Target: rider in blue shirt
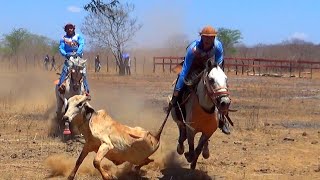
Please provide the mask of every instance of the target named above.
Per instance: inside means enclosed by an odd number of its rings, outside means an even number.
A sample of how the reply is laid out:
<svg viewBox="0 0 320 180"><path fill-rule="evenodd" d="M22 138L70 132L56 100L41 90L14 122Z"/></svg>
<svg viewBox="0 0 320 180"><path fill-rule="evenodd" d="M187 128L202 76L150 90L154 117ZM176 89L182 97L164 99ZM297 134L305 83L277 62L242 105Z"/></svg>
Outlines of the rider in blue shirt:
<svg viewBox="0 0 320 180"><path fill-rule="evenodd" d="M65 80L68 72L69 65L68 61L71 56L74 55L81 57L83 56L84 38L79 34L75 34L75 25L69 23L65 25L64 30L66 33L60 41L59 50L62 56L64 56L66 59L63 66L61 75L57 86L59 87L59 91L62 92L64 91L64 87L63 89L62 84ZM88 95L89 93L89 86L87 81L86 74L84 74L83 81L85 90Z"/></svg>
<svg viewBox="0 0 320 180"><path fill-rule="evenodd" d="M200 33L201 39L193 41L188 47L187 50L184 62L183 63L182 69L177 80L172 99L170 103L175 106L179 98L179 95L181 95L185 85L184 80L190 75L195 72L201 72L205 67L206 62L209 58L213 58L218 65L222 66L224 61L223 56L223 47L221 42L216 38L217 32L214 28L210 26L205 26ZM220 129L226 134L230 134L228 127L224 123L220 121L219 124Z"/></svg>

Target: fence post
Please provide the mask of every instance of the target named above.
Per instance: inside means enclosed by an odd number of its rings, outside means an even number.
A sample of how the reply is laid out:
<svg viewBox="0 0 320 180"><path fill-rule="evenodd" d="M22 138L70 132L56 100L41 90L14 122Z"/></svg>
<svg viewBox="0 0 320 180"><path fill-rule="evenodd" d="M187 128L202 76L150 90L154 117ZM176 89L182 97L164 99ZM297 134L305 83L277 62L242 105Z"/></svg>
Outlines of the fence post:
<svg viewBox="0 0 320 180"><path fill-rule="evenodd" d="M172 60L170 56L170 68L169 72L171 73L172 65Z"/></svg>
<svg viewBox="0 0 320 180"><path fill-rule="evenodd" d="M155 57L153 57L153 73L155 73Z"/></svg>
<svg viewBox="0 0 320 180"><path fill-rule="evenodd" d="M165 64L165 59L163 57L163 64L162 62L163 72L165 72L165 66L164 62Z"/></svg>
<svg viewBox="0 0 320 180"><path fill-rule="evenodd" d="M236 62L236 75L238 75L238 67L237 60L235 60Z"/></svg>
<svg viewBox="0 0 320 180"><path fill-rule="evenodd" d="M134 62L135 70L135 74L137 74L136 61L136 57L134 57Z"/></svg>
<svg viewBox="0 0 320 180"><path fill-rule="evenodd" d="M146 59L144 55L143 66L143 75L145 71L145 63Z"/></svg>
<svg viewBox="0 0 320 180"><path fill-rule="evenodd" d="M244 62L242 60L242 76L244 73Z"/></svg>
<svg viewBox="0 0 320 180"><path fill-rule="evenodd" d="M255 58L253 61L253 75L255 75L255 65L254 67L255 63Z"/></svg>
<svg viewBox="0 0 320 180"><path fill-rule="evenodd" d="M107 68L107 72L109 72L109 59L107 55L107 64L106 62Z"/></svg>

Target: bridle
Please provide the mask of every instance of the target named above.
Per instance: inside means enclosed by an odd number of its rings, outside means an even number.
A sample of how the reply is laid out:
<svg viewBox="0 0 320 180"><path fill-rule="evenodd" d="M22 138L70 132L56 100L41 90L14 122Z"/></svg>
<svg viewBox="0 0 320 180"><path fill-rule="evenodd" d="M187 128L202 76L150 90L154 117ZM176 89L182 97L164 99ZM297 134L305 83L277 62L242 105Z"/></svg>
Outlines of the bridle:
<svg viewBox="0 0 320 180"><path fill-rule="evenodd" d="M70 78L72 83L73 89L74 90L76 91L81 85L81 81L83 78L82 71L81 73L81 68L82 67L78 66L73 65L70 69ZM80 75L80 79L79 77Z"/></svg>
<svg viewBox="0 0 320 180"><path fill-rule="evenodd" d="M210 85L208 76L208 72L206 72L202 77L203 82L205 87L206 94L209 96L215 107L217 107L218 110L220 114L225 115L229 112L228 111L229 106L227 106L223 108L221 107L220 103L218 103L221 98L223 97L227 97L231 100L229 96L230 96L230 93L227 86L223 87L214 88L214 87Z"/></svg>

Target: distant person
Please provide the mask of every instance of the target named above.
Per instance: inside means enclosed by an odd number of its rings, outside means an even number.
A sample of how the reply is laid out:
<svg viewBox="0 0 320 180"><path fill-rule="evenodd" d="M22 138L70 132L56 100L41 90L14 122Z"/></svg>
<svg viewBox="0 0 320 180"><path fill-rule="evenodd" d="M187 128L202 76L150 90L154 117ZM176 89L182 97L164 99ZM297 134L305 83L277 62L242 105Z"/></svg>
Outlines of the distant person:
<svg viewBox="0 0 320 180"><path fill-rule="evenodd" d="M55 58L56 57L52 56L51 61L51 67L50 72L53 68L56 72L57 67L56 69L56 63Z"/></svg>
<svg viewBox="0 0 320 180"><path fill-rule="evenodd" d="M222 66L224 61L223 56L223 47L221 42L216 38L218 32L211 26L205 26L199 34L200 35L200 39L193 41L187 48L184 62L183 63L182 69L177 79L177 82L175 86L172 99L170 105L177 109L177 102L181 102L183 92L186 88L184 81L186 79L193 74L198 74L205 69L207 60L213 58L216 63L220 66ZM224 120L219 119L219 127L222 131L222 132L226 134L230 134L228 127L227 122L223 121Z"/></svg>
<svg viewBox="0 0 320 180"><path fill-rule="evenodd" d="M44 66L45 70L49 71L48 70L49 60L49 55L47 54L44 59Z"/></svg>
<svg viewBox="0 0 320 180"><path fill-rule="evenodd" d="M95 58L95 72L99 72L101 68L101 64L100 61L99 56L98 54Z"/></svg>
<svg viewBox="0 0 320 180"><path fill-rule="evenodd" d="M123 59L125 67L125 74L130 75L131 75L131 71L130 68L131 64L131 60L129 54L128 53L124 53L123 55Z"/></svg>
<svg viewBox="0 0 320 180"><path fill-rule="evenodd" d="M60 41L59 50L61 54L61 55L65 57L65 61L63 66L61 75L59 81L60 82L56 85L59 87L59 91L63 93L64 89L61 84L65 81L68 71L69 67L69 62L70 57L75 55L82 58L83 54L84 43L84 39L80 34L76 34L75 31L75 25L69 23L65 25L64 30L66 33ZM89 86L87 80L86 74L86 70L84 68L83 82L86 93L89 94Z"/></svg>

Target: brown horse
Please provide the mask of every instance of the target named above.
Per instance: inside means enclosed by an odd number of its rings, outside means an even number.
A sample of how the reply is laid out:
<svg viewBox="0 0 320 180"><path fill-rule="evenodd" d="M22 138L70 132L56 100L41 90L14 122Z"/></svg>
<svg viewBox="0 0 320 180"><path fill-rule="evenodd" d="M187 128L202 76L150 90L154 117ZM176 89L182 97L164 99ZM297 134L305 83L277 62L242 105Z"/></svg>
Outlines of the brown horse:
<svg viewBox="0 0 320 180"><path fill-rule="evenodd" d="M229 97L229 92L227 86L227 77L221 68L216 64L208 60L205 69L190 81L185 81L185 83L188 87L189 91L188 95L184 94L180 106L178 102L179 111L175 108L171 109L171 114L179 129L179 137L178 141L177 152L181 155L184 153L186 159L191 165L191 169L195 169L198 158L201 152L205 159L209 158L208 140L216 130L219 124L219 118L223 118L224 122L227 118L232 125L232 122L228 115L229 108L231 101ZM194 149L194 138L198 131L202 133L196 149ZM188 139L189 148L189 152L184 152L184 140ZM180 109L185 107L185 111Z"/></svg>

